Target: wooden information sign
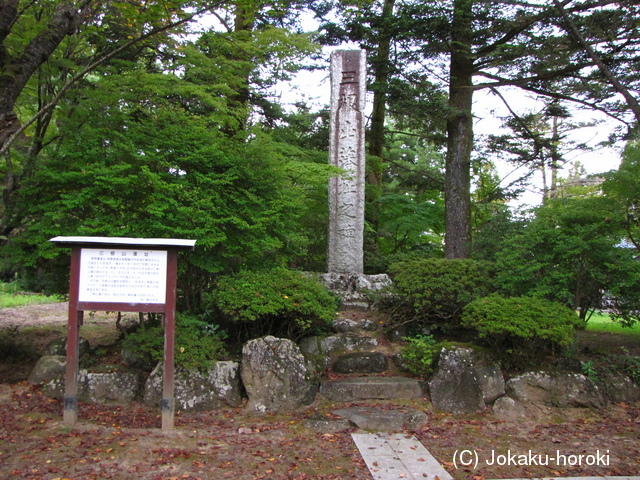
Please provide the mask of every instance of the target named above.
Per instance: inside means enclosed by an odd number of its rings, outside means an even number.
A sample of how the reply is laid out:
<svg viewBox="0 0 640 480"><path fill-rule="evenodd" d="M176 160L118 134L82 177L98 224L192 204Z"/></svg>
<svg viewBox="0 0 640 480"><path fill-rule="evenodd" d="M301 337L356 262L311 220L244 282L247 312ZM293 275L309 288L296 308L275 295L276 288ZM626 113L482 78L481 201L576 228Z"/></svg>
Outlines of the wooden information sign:
<svg viewBox="0 0 640 480"><path fill-rule="evenodd" d="M162 409L162 430L172 430L174 422L174 350L177 266L177 252L183 250L193 250L196 240L174 239L156 239L113 237L70 237L61 236L50 239L59 247L72 248L67 339L67 352L63 424L73 426L78 420L78 389L79 329L83 322L84 311L116 311L162 313L164 329L164 361Z"/></svg>

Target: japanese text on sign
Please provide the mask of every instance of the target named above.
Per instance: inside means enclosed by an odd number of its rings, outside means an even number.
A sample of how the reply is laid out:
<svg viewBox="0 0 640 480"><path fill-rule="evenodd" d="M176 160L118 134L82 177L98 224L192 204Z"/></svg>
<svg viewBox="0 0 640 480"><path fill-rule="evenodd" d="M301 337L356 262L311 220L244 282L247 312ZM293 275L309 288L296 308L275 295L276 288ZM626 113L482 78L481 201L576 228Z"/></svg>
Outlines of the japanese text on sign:
<svg viewBox="0 0 640 480"><path fill-rule="evenodd" d="M79 302L93 302L157 304L164 304L166 295L167 251L148 250L112 249L107 248L95 249L83 248L81 252L80 269Z"/></svg>

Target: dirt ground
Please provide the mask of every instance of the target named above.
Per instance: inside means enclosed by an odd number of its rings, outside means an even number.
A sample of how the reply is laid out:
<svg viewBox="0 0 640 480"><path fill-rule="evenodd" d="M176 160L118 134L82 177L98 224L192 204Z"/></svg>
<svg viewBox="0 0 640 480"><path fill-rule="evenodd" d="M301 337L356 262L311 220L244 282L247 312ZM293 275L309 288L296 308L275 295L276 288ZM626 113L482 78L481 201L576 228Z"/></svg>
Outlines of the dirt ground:
<svg viewBox="0 0 640 480"><path fill-rule="evenodd" d="M62 402L45 397L39 389L24 382L36 355L52 338L65 336L67 304L59 304L0 310L0 329L14 333L18 342L27 341L33 346L32 355L17 363L3 363L0 372L0 479L31 479L54 480L68 479L165 480L190 479L363 479L371 478L348 433L320 434L303 427L305 418L319 416L332 417L331 411L346 405L331 405L319 398L313 405L295 412L279 415L254 416L242 408L200 413L177 413L175 430L169 433L161 433L159 409L138 404L122 405L80 405L78 427L73 429L62 426ZM640 404L614 404L600 411L589 409L557 409L539 406L528 407L526 419L515 422L498 422L489 409L470 415L454 415L435 412L427 399L403 402L361 402L357 405L377 405L380 409L411 408L424 411L430 417L427 426L419 432L406 432L416 436L456 479L521 478L571 476L640 475ZM100 314L86 319L83 333L94 346L113 342L117 337L114 314ZM623 340L606 337L606 348L616 349ZM469 454L477 456L478 464L464 466ZM634 350L639 347L632 343L625 346Z"/></svg>

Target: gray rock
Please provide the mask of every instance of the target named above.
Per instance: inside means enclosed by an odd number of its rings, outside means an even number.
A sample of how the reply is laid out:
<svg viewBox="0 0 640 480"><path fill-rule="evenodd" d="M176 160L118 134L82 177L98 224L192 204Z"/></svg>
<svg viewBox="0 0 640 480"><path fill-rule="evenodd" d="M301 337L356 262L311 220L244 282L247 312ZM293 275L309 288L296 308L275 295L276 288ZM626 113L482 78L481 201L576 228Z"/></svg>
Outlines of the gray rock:
<svg viewBox="0 0 640 480"><path fill-rule="evenodd" d="M391 359L396 368L401 372L403 372L407 373L411 371L403 357L401 353L394 353L391 357Z"/></svg>
<svg viewBox="0 0 640 480"><path fill-rule="evenodd" d="M360 377L358 378L349 378L334 380L322 380L320 388L320 393L329 400L343 403L362 400L373 399L395 399L422 398L424 395L424 388L422 382L411 378L401 377Z"/></svg>
<svg viewBox="0 0 640 480"><path fill-rule="evenodd" d="M115 403L122 404L130 402L139 398L142 392L143 380L139 373L122 372L102 373L89 373L84 369L78 370L78 399L83 402L87 402L103 404ZM65 380L62 376L45 383L43 387L43 393L48 396L60 400L64 398L65 394Z"/></svg>
<svg viewBox="0 0 640 480"><path fill-rule="evenodd" d="M308 428L318 433L325 434L332 434L345 431L354 428L355 426L352 422L347 419L342 418L338 419L321 417L315 417L304 420L303 425Z"/></svg>
<svg viewBox="0 0 640 480"><path fill-rule="evenodd" d="M66 356L67 336L54 340L53 340L46 346L44 350L43 355L48 356ZM87 339L80 338L78 344L80 357L86 353L90 352L90 344Z"/></svg>
<svg viewBox="0 0 640 480"><path fill-rule="evenodd" d="M29 383L36 384L46 383L57 378L64 377L66 369L66 357L59 355L45 355L39 359L28 378Z"/></svg>
<svg viewBox="0 0 640 480"><path fill-rule="evenodd" d="M526 416L526 412L524 406L512 398L511 397L503 396L496 400L492 408L494 416L498 419L504 421L516 421Z"/></svg>
<svg viewBox="0 0 640 480"><path fill-rule="evenodd" d="M640 401L640 386L635 383L628 377L621 375L612 375L602 379L602 388L606 397L613 403L624 402L631 403Z"/></svg>
<svg viewBox="0 0 640 480"><path fill-rule="evenodd" d="M337 318L333 323L333 327L336 332L340 333L344 333L362 331L373 331L377 329L377 325L373 321L366 319L360 319L354 320L343 318Z"/></svg>
<svg viewBox="0 0 640 480"><path fill-rule="evenodd" d="M346 374L353 373L381 373L387 371L389 367L388 360L384 354L377 352L355 352L343 355L337 358L332 367L334 372Z"/></svg>
<svg viewBox="0 0 640 480"><path fill-rule="evenodd" d="M375 275L332 273L318 275L320 279L328 289L343 299L343 306L352 308L367 309L371 308L373 303L368 293L379 291L384 288L391 285L391 281L388 275L384 274Z"/></svg>
<svg viewBox="0 0 640 480"><path fill-rule="evenodd" d="M487 355L469 348L454 347L450 349L442 348L437 369L429 385L431 400L435 408L452 413L469 413L484 409L485 406L504 394L505 390L504 378L500 369Z"/></svg>
<svg viewBox="0 0 640 480"><path fill-rule="evenodd" d="M476 371L471 362L471 349L454 348L450 350L442 348L437 369L429 385L431 400L436 409L452 413L471 413L485 408L484 397Z"/></svg>
<svg viewBox="0 0 640 480"><path fill-rule="evenodd" d="M252 411L263 413L268 412L289 411L311 403L314 399L318 389L319 379L317 372L305 358L297 345L290 340L267 336L267 337L251 340L244 345L242 351L243 356L242 360L241 377L249 399L247 408Z"/></svg>
<svg viewBox="0 0 640 480"><path fill-rule="evenodd" d="M358 323L353 320L342 318L340 318L335 320L332 324L334 330L339 333L355 332L358 328Z"/></svg>
<svg viewBox="0 0 640 480"><path fill-rule="evenodd" d="M120 404L127 403L137 399L141 396L143 385L143 380L141 375L136 372L113 372L109 373L89 373L86 377L86 392L81 396L81 400L88 401L92 403L105 404L115 403Z"/></svg>
<svg viewBox="0 0 640 480"><path fill-rule="evenodd" d="M176 410L195 411L212 410L230 407L239 407L242 402L242 387L240 377L240 367L237 362L227 361L220 361L207 370L201 371L197 370L189 371L177 368L175 374L174 397ZM163 363L160 361L147 380L144 390L144 402L149 405L158 405L162 399L163 383Z"/></svg>
<svg viewBox="0 0 640 480"><path fill-rule="evenodd" d="M583 375L572 373L529 372L509 380L506 385L506 391L507 395L521 402L539 404L556 407L588 407L601 408L606 404L601 391L592 380Z"/></svg>
<svg viewBox="0 0 640 480"><path fill-rule="evenodd" d="M428 418L425 413L410 409L402 411L398 410L383 410L373 407L350 407L332 412L333 414L347 419L353 423L359 428L367 431L382 432L400 431L405 429L414 431L421 430L427 422Z"/></svg>
<svg viewBox="0 0 640 480"><path fill-rule="evenodd" d="M492 403L497 399L505 394L505 381L501 370L497 364L481 364L475 365L476 374L480 382L480 386L483 393L483 399L486 405Z"/></svg>
<svg viewBox="0 0 640 480"><path fill-rule="evenodd" d="M370 337L362 336L352 333L344 333L325 337L309 337L303 338L300 342L300 349L306 355L315 355L320 354L328 357L336 354L350 352L361 349L370 348L377 346L377 339Z"/></svg>
<svg viewBox="0 0 640 480"><path fill-rule="evenodd" d="M43 384L43 392L45 395L58 400L63 400L65 395L65 377L58 377ZM78 398L86 400L87 398L87 381L88 371L84 369L80 369L78 372L77 389Z"/></svg>
<svg viewBox="0 0 640 480"><path fill-rule="evenodd" d="M377 341L375 338L364 336L349 332L334 335L326 337L305 337L299 342L299 347L304 356L313 363L315 370L321 372L329 366L331 362L331 357L341 354L363 349L371 349L377 345Z"/></svg>

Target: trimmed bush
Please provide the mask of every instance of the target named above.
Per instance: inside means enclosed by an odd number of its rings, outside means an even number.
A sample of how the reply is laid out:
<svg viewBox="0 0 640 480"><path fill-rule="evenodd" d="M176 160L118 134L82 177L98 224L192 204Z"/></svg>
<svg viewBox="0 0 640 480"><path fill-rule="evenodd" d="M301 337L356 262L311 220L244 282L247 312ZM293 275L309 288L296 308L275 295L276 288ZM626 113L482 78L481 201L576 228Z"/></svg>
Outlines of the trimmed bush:
<svg viewBox="0 0 640 480"><path fill-rule="evenodd" d="M175 346L175 364L188 369L204 369L210 367L218 360L224 359L227 355L224 341L227 335L218 329L217 325L211 325L191 315L179 314L176 321ZM162 361L164 354L164 329L157 321L150 324L142 324L138 330L127 335L123 342L127 349L134 351L142 356L150 358L155 363Z"/></svg>
<svg viewBox="0 0 640 480"><path fill-rule="evenodd" d="M521 369L541 360L544 356L561 352L575 342L575 329L580 326L580 320L574 311L558 303L532 297L503 297L496 294L473 301L465 307L462 317L462 326L475 330L482 342L492 348L501 358L506 367Z"/></svg>
<svg viewBox="0 0 640 480"><path fill-rule="evenodd" d="M453 260L432 258L406 261L392 265L389 272L393 280L392 294L383 304L383 308L391 312L394 323L402 323L417 322L423 325L438 325L456 328L459 324L463 308L469 303L492 292L491 280L493 276L492 263L473 260Z"/></svg>
<svg viewBox="0 0 640 480"><path fill-rule="evenodd" d="M229 331L233 331L241 342L267 335L271 335L296 341L303 336L327 330L338 309L338 298L327 290L317 279L308 277L300 272L283 269L276 269L268 271L244 272L234 275L221 277L215 290L207 297L206 301L210 308L226 324Z"/></svg>
<svg viewBox="0 0 640 480"><path fill-rule="evenodd" d="M419 335L417 336L404 339L408 342L402 349L400 353L403 361L407 368L415 375L423 377L430 377L434 370L435 364L442 346L442 344L429 335Z"/></svg>

